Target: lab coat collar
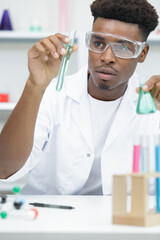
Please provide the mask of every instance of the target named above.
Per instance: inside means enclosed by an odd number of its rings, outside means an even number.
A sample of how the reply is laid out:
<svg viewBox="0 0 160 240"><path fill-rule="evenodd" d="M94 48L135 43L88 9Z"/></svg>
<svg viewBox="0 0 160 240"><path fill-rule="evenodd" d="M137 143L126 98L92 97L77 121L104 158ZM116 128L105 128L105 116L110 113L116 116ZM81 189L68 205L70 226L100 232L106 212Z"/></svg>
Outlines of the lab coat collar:
<svg viewBox="0 0 160 240"><path fill-rule="evenodd" d="M117 138L126 127L127 129L127 125L131 123L132 120L136 117L137 117L136 111L136 107L138 96L138 95L135 90L138 85L137 75L135 73L130 79L128 83L128 86L124 95L121 102L114 120L111 126L104 148L104 150Z"/></svg>
<svg viewBox="0 0 160 240"><path fill-rule="evenodd" d="M66 81L65 82L67 83L65 87L65 92L67 96L71 98L80 103L82 98L82 94L86 96L88 95L88 83L87 79L88 75L88 67L86 64L82 69L75 74L74 73L70 79L70 77L66 77ZM125 98L128 102L129 103L133 103L137 101L137 98L138 96L135 90L138 85L137 75L135 72L133 75L129 80L127 89L123 97L124 100ZM85 89L86 91L83 90ZM68 84L67 82L68 80Z"/></svg>
<svg viewBox="0 0 160 240"><path fill-rule="evenodd" d="M72 77L66 77L65 82L67 83L65 87L65 89L66 95L74 100L79 103L82 101L82 95L86 97L88 94L88 84L87 80L88 74L88 67L86 64L82 69L75 74L72 75Z"/></svg>
<svg viewBox="0 0 160 240"><path fill-rule="evenodd" d="M79 127L81 131L83 136L91 149L93 150L92 132L90 114L88 114L90 110L88 95L87 79L88 69L86 65L85 67L81 69L78 73L74 74L71 78L66 79L66 83L67 83L65 90L67 96L75 100L78 103L75 105L73 107L72 114L74 119ZM137 75L135 73L130 79L128 83L128 86L120 104L119 108L116 115L111 127L107 138L106 141L104 149L110 145L114 140L123 130L133 119L136 115L136 106L138 95L135 90L138 85ZM77 105L78 104L79 104L78 108ZM68 83L67 82L68 79Z"/></svg>

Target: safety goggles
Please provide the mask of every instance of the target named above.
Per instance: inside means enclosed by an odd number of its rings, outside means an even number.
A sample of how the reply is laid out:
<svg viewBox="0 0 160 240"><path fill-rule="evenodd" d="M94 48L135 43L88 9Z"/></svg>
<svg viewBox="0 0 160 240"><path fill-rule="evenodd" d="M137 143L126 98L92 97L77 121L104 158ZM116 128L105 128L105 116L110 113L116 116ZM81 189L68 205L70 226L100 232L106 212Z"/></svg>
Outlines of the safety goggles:
<svg viewBox="0 0 160 240"><path fill-rule="evenodd" d="M107 50L108 47L110 47L115 56L121 58L126 59L137 58L144 48L146 42L141 42L132 40L122 36L110 34L110 33L91 32L87 32L86 35L85 40L86 46L90 51L101 54L102 53Z"/></svg>

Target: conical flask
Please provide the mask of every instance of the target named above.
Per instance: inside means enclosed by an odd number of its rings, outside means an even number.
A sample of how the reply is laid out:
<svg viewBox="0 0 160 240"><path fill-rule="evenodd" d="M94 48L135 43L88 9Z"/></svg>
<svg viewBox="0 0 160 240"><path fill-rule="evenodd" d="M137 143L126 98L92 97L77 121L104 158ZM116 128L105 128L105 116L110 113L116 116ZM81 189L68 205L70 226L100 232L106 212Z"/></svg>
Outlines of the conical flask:
<svg viewBox="0 0 160 240"><path fill-rule="evenodd" d="M3 13L1 22L0 26L0 30L8 30L6 31L10 30L13 30L10 18L9 11L10 10L5 9Z"/></svg>
<svg viewBox="0 0 160 240"><path fill-rule="evenodd" d="M152 113L156 112L156 107L152 97L149 91L144 92L142 89L143 86L145 82L145 80L147 80L146 76L144 77L143 78L143 83L141 82L139 86L139 95L138 99L137 108L136 110L137 114L145 114Z"/></svg>

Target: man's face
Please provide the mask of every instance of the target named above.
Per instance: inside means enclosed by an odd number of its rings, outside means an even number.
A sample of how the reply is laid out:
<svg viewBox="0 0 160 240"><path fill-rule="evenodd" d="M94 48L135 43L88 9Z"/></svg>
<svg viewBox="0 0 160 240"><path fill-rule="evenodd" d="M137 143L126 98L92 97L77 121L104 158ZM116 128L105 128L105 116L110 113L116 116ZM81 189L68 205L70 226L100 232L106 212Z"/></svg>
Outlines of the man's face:
<svg viewBox="0 0 160 240"><path fill-rule="evenodd" d="M102 53L95 53L89 50L89 57L88 61L89 71L90 72L88 90L91 95L96 98L102 100L114 100L122 96L126 89L128 81L134 72L138 62L143 62L149 49L145 47L141 54L137 58L127 59L123 59L115 56L110 47ZM139 30L138 25L121 22L116 20L112 20L101 18L97 18L94 23L92 31L95 32L108 33L118 35L134 40L143 42L142 36Z"/></svg>

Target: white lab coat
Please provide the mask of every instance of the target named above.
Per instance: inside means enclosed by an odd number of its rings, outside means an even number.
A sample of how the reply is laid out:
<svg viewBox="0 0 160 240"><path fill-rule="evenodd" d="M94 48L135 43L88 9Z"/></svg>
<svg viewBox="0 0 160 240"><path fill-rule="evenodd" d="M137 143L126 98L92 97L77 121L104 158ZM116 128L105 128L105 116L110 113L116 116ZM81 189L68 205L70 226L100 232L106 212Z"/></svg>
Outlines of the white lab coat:
<svg viewBox="0 0 160 240"><path fill-rule="evenodd" d="M85 184L89 175L94 159L94 151L92 139L92 135L90 113L89 101L87 89L87 68L86 66L75 74L66 78L63 88L59 93L55 89L56 81L53 80L47 89L41 104L37 121L36 126L34 144L32 152L26 163L17 173L10 177L7 181L12 181L21 177L29 171L29 177L28 182L21 193L26 194L78 194ZM135 75L130 79L129 84L113 122L107 138L105 144L101 157L101 170L103 194L110 194L112 190L112 178L113 174L122 173L130 173L132 168L132 160L131 151L132 141L135 134L154 133L158 132L159 128L159 112L144 117L136 114L136 106L138 95L134 90L138 84Z"/></svg>

